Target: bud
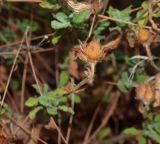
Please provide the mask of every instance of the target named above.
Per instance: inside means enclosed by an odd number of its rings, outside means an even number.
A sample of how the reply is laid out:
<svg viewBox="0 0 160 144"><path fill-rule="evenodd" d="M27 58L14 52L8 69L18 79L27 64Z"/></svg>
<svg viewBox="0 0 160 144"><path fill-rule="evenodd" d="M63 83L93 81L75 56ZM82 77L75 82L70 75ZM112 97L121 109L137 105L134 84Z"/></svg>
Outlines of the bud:
<svg viewBox="0 0 160 144"><path fill-rule="evenodd" d="M137 40L142 43L143 43L147 42L150 38L151 37L151 33L147 30L141 27L138 29Z"/></svg>
<svg viewBox="0 0 160 144"><path fill-rule="evenodd" d="M102 52L101 47L99 41L95 40L93 40L84 48L84 52L87 57L88 61L94 62L92 61L98 61L100 59Z"/></svg>

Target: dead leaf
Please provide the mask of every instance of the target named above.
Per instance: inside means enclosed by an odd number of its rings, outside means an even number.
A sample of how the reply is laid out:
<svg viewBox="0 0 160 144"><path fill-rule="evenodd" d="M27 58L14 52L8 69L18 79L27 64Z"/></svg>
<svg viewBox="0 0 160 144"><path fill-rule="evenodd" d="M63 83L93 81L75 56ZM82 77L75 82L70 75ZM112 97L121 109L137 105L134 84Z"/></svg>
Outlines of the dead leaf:
<svg viewBox="0 0 160 144"><path fill-rule="evenodd" d="M149 41L151 37L151 34L148 30L143 28L144 27L139 27L137 35L137 39L140 43L144 43Z"/></svg>
<svg viewBox="0 0 160 144"><path fill-rule="evenodd" d="M140 84L136 89L136 98L140 100L145 104L150 104L154 99L154 93L150 84L148 83L142 83L144 84Z"/></svg>
<svg viewBox="0 0 160 144"><path fill-rule="evenodd" d="M135 37L136 37L134 32L129 30L128 30L126 34L126 37L128 41L129 46L132 48L134 48L135 42Z"/></svg>
<svg viewBox="0 0 160 144"><path fill-rule="evenodd" d="M121 41L122 37L122 33L120 33L116 38L103 45L104 50L111 50L117 48Z"/></svg>
<svg viewBox="0 0 160 144"><path fill-rule="evenodd" d="M69 65L68 70L71 76L72 76L77 79L79 79L78 65L77 64L76 60L76 56L74 52L72 50L69 54Z"/></svg>
<svg viewBox="0 0 160 144"><path fill-rule="evenodd" d="M33 127L31 135L32 135L33 139L30 140L28 144L33 144L37 143L39 136L40 138L40 134L42 127L42 125L40 124L38 124L34 127Z"/></svg>
<svg viewBox="0 0 160 144"><path fill-rule="evenodd" d="M93 3L92 3L94 11L97 12L99 10L100 6L99 0L93 0Z"/></svg>
<svg viewBox="0 0 160 144"><path fill-rule="evenodd" d="M154 99L153 107L159 107L160 105L160 73L158 74L157 74L155 79L153 87L155 96L155 101Z"/></svg>

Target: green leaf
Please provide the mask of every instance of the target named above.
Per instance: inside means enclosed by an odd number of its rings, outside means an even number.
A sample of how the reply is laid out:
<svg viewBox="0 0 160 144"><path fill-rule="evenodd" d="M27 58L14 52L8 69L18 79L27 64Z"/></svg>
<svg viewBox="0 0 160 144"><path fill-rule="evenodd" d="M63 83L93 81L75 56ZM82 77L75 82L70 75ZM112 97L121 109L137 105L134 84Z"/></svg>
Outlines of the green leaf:
<svg viewBox="0 0 160 144"><path fill-rule="evenodd" d="M121 92L125 93L129 92L128 91L123 82L124 81L120 81L120 79L117 84L118 87Z"/></svg>
<svg viewBox="0 0 160 144"><path fill-rule="evenodd" d="M38 102L42 105L45 106L49 106L51 103L52 102L48 99L49 98L45 96L41 96L38 98Z"/></svg>
<svg viewBox="0 0 160 144"><path fill-rule="evenodd" d="M58 99L60 104L63 104L67 102L67 98L68 97L65 96L61 97Z"/></svg>
<svg viewBox="0 0 160 144"><path fill-rule="evenodd" d="M65 71L63 71L60 73L60 77L59 86L63 86L67 83L69 79L69 74Z"/></svg>
<svg viewBox="0 0 160 144"><path fill-rule="evenodd" d="M85 11L81 11L81 12L77 14L77 13L74 14L72 19L72 23L77 25L82 23L86 21L90 16L91 13L90 10L83 10Z"/></svg>
<svg viewBox="0 0 160 144"><path fill-rule="evenodd" d="M131 82L129 80L128 72L123 72L121 76L121 79L118 81L117 85L121 92L122 91L124 93L126 93L128 90L129 89L133 86Z"/></svg>
<svg viewBox="0 0 160 144"><path fill-rule="evenodd" d="M25 103L26 106L31 107L36 106L38 103L38 98L34 97L30 97Z"/></svg>
<svg viewBox="0 0 160 144"><path fill-rule="evenodd" d="M43 89L36 84L33 84L32 86L36 91L39 95L40 94L42 90Z"/></svg>
<svg viewBox="0 0 160 144"><path fill-rule="evenodd" d="M108 21L100 21L97 26L93 32L95 37L101 39L103 38L102 33L110 24ZM104 35L104 37L105 37L105 36Z"/></svg>
<svg viewBox="0 0 160 144"><path fill-rule="evenodd" d="M80 96L76 95L74 97L74 102L76 103L80 103L81 101L81 100Z"/></svg>
<svg viewBox="0 0 160 144"><path fill-rule="evenodd" d="M138 144L147 144L147 141L144 137L140 136L142 137L138 137Z"/></svg>
<svg viewBox="0 0 160 144"><path fill-rule="evenodd" d="M58 114L57 109L56 107L51 107L53 108L47 108L47 110L48 114L53 115L57 115Z"/></svg>
<svg viewBox="0 0 160 144"><path fill-rule="evenodd" d="M130 13L131 11L131 6L128 7L128 8L121 10L117 10L119 9L113 8L111 5L108 10L108 12L109 16L110 16L117 19L126 21L130 21L131 19ZM127 24L123 24L118 22L117 22L116 21L117 25L121 26L125 26Z"/></svg>
<svg viewBox="0 0 160 144"><path fill-rule="evenodd" d="M51 4L50 2L46 1L42 1L39 5L43 8L52 9L56 10L60 8L60 5L56 4Z"/></svg>
<svg viewBox="0 0 160 144"><path fill-rule="evenodd" d="M66 14L62 12L58 12L55 17L56 19L57 20L53 20L51 23L51 27L55 29L61 29L66 28L70 26L71 26L70 22Z"/></svg>
<svg viewBox="0 0 160 144"><path fill-rule="evenodd" d="M127 128L122 132L125 134L127 134L136 135L141 133L141 130L139 130L134 127L129 127L131 128Z"/></svg>
<svg viewBox="0 0 160 144"><path fill-rule="evenodd" d="M139 10L136 14L136 19L138 19L138 22L136 22L140 25L146 25L148 22L148 2L146 1L145 0L142 4L142 9ZM145 13L143 12L146 11Z"/></svg>
<svg viewBox="0 0 160 144"><path fill-rule="evenodd" d="M111 132L111 129L109 128L103 128L100 132L98 136L99 139L102 140L108 136Z"/></svg>
<svg viewBox="0 0 160 144"><path fill-rule="evenodd" d="M20 85L19 81L15 79L12 79L11 84L12 89L15 91L19 89Z"/></svg>
<svg viewBox="0 0 160 144"><path fill-rule="evenodd" d="M34 119L37 113L42 109L44 108L40 106L37 107L33 109L33 110L29 112L29 115L28 115L30 119Z"/></svg>
<svg viewBox="0 0 160 144"><path fill-rule="evenodd" d="M148 78L147 75L143 74L137 74L136 77L136 82L139 84L144 83L147 79Z"/></svg>
<svg viewBox="0 0 160 144"><path fill-rule="evenodd" d="M47 84L44 84L43 87L43 94L46 96L48 92L49 89Z"/></svg>
<svg viewBox="0 0 160 144"><path fill-rule="evenodd" d="M63 88L60 88L56 89L56 94L58 95L62 95L66 93L66 92Z"/></svg>
<svg viewBox="0 0 160 144"><path fill-rule="evenodd" d="M62 36L63 35L54 35L52 38L52 44L55 45L57 44Z"/></svg>
<svg viewBox="0 0 160 144"><path fill-rule="evenodd" d="M74 114L74 110L73 112L72 108L69 107L64 105L60 105L62 106L58 106L58 109L64 112L68 112L72 114Z"/></svg>
<svg viewBox="0 0 160 144"><path fill-rule="evenodd" d="M66 28L70 26L70 23L69 22L63 23L59 22L55 20L54 19L51 23L51 27L55 29L61 29Z"/></svg>
<svg viewBox="0 0 160 144"><path fill-rule="evenodd" d="M57 94L56 90L52 91L51 91L47 93L47 97L50 98L52 98L56 96Z"/></svg>

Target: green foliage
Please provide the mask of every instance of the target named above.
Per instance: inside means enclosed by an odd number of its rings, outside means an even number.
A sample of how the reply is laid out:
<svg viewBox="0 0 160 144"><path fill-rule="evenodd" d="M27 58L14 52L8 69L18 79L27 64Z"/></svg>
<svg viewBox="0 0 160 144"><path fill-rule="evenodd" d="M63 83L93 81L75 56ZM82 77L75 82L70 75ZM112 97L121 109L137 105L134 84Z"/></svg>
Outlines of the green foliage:
<svg viewBox="0 0 160 144"><path fill-rule="evenodd" d="M139 130L134 127L129 127L131 128L126 128L123 132L124 134L128 134L135 135L141 134L141 130Z"/></svg>
<svg viewBox="0 0 160 144"><path fill-rule="evenodd" d="M104 39L106 36L107 35L103 35L102 32L111 24L107 21L103 21L105 20L101 21L103 20L99 21L99 23L98 24L93 32L94 36L98 39Z"/></svg>
<svg viewBox="0 0 160 144"><path fill-rule="evenodd" d="M62 71L60 74L59 86L61 87L65 85L68 81L69 79L69 75L66 71Z"/></svg>
<svg viewBox="0 0 160 144"><path fill-rule="evenodd" d="M141 136L137 138L138 143L141 144L147 144L147 140L142 136Z"/></svg>
<svg viewBox="0 0 160 144"><path fill-rule="evenodd" d="M37 106L38 102L38 99L35 97L30 97L25 103L26 106L30 107Z"/></svg>
<svg viewBox="0 0 160 144"><path fill-rule="evenodd" d="M141 25L146 25L148 21L148 10L147 12L148 6L148 2L146 1L144 1L141 6L142 6L142 10L141 8L136 14L136 18L138 19L138 24Z"/></svg>
<svg viewBox="0 0 160 144"><path fill-rule="evenodd" d="M55 29L61 29L66 28L71 26L71 24L69 20L69 19L66 14L62 12L58 12L55 16L55 18L56 20L51 21L51 27Z"/></svg>
<svg viewBox="0 0 160 144"><path fill-rule="evenodd" d="M160 115L156 113L157 114L152 113L150 114L148 114L148 119L144 122L143 127L143 135L146 136L150 137L152 139L156 142L159 143L160 141L160 134L159 136L160 130Z"/></svg>
<svg viewBox="0 0 160 144"><path fill-rule="evenodd" d="M57 10L61 7L60 6L59 4L53 4L47 1L42 1L39 5L43 8L52 9Z"/></svg>
<svg viewBox="0 0 160 144"><path fill-rule="evenodd" d="M30 26L30 22L29 19L25 18L21 20L20 19L16 19L16 24L21 31L22 32L24 33L28 25L29 26ZM38 23L33 21L31 24L31 28L32 32L36 32L39 28L40 27Z"/></svg>
<svg viewBox="0 0 160 144"><path fill-rule="evenodd" d="M118 87L120 91L124 93L128 92L128 88L129 89L133 86L131 82L129 80L128 72L123 72L121 76L121 80L120 78L117 84Z"/></svg>
<svg viewBox="0 0 160 144"><path fill-rule="evenodd" d="M100 132L98 136L99 139L102 140L106 138L108 135L109 137L110 132L111 134L111 129L109 128L103 128Z"/></svg>
<svg viewBox="0 0 160 144"><path fill-rule="evenodd" d="M3 29L1 33L0 31L0 42L8 43L6 42L11 41L12 41L16 39L17 37L17 35L9 28L7 27Z"/></svg>
<svg viewBox="0 0 160 144"><path fill-rule="evenodd" d="M16 91L17 90L20 88L20 84L18 80L14 79L11 80L11 85L12 89Z"/></svg>
<svg viewBox="0 0 160 144"><path fill-rule="evenodd" d="M0 107L0 117L2 115L11 113L11 110L9 106L5 103L4 102L2 107ZM0 98L1 100L1 96ZM0 100L0 102L1 102L1 101Z"/></svg>
<svg viewBox="0 0 160 144"><path fill-rule="evenodd" d="M129 6L129 7L122 10L117 10L119 9L114 8L111 6L110 6L107 12L108 12L109 16L110 16L117 19L126 21L130 21L131 19L130 13L131 11L131 6ZM116 22L118 26L120 26L121 27L127 25L122 23Z"/></svg>
<svg viewBox="0 0 160 144"><path fill-rule="evenodd" d="M62 36L63 35L57 33L53 35L52 40L52 44L55 45L58 43Z"/></svg>
<svg viewBox="0 0 160 144"><path fill-rule="evenodd" d="M136 83L139 84L144 83L146 80L147 82L148 76L144 74L137 74L136 77Z"/></svg>
<svg viewBox="0 0 160 144"><path fill-rule="evenodd" d="M36 107L31 111L30 111L29 115L28 115L30 119L35 119L35 117L38 112L44 108L42 106L38 106Z"/></svg>
<svg viewBox="0 0 160 144"><path fill-rule="evenodd" d="M89 18L91 13L90 10L83 10L83 11L77 14L78 13L75 13L73 14L72 23L78 25L83 23Z"/></svg>
<svg viewBox="0 0 160 144"><path fill-rule="evenodd" d="M80 96L76 95L74 95L74 102L77 103L77 104L81 102L81 100Z"/></svg>
<svg viewBox="0 0 160 144"><path fill-rule="evenodd" d="M30 112L29 115L30 118L33 119L34 119L36 115L40 110L44 110L50 115L57 115L59 111L68 112L72 114L74 114L72 108L68 107L66 104L68 98L69 97L64 94L66 93L63 88L61 88L51 91L48 90L48 86L45 84L39 88L37 85L33 85L34 88L39 95L40 96L34 97L30 97L25 103L26 106L33 108ZM65 83L67 79L65 77L65 80L63 79L62 85L63 83L64 85L64 81ZM64 78L64 77L62 75L62 78ZM42 92L42 96L41 94Z"/></svg>

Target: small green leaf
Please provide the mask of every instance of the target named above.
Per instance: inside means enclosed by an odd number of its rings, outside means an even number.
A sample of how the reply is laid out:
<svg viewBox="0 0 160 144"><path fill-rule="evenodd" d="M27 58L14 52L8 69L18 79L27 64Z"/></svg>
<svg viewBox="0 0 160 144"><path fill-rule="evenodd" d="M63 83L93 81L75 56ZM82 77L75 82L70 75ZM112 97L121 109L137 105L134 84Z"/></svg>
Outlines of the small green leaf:
<svg viewBox="0 0 160 144"><path fill-rule="evenodd" d="M84 22L89 18L91 13L90 10L83 10L85 11L81 11L81 12L77 14L77 13L74 14L72 19L72 23L76 24L80 24Z"/></svg>
<svg viewBox="0 0 160 144"><path fill-rule="evenodd" d="M12 79L11 83L11 87L12 87L14 91L15 89L15 91L19 89L20 85L18 80L14 79Z"/></svg>
<svg viewBox="0 0 160 144"><path fill-rule="evenodd" d="M54 35L52 38L52 44L55 45L57 44L62 36L60 35Z"/></svg>
<svg viewBox="0 0 160 144"><path fill-rule="evenodd" d="M61 29L66 28L70 26L71 26L70 22L66 14L62 12L58 12L55 17L57 20L53 20L51 23L51 27L55 29Z"/></svg>
<svg viewBox="0 0 160 144"><path fill-rule="evenodd" d="M41 96L38 98L38 102L42 105L45 106L49 106L49 105L51 101L45 96Z"/></svg>
<svg viewBox="0 0 160 144"><path fill-rule="evenodd" d="M52 91L51 91L47 93L47 97L50 98L52 98L56 96L57 94L56 90Z"/></svg>
<svg viewBox="0 0 160 144"><path fill-rule="evenodd" d="M43 89L36 84L33 84L32 86L36 91L39 95L40 94L42 90Z"/></svg>
<svg viewBox="0 0 160 144"><path fill-rule="evenodd" d="M64 86L68 81L69 79L69 75L66 71L62 71L60 74L60 79L59 84L60 86Z"/></svg>
<svg viewBox="0 0 160 144"><path fill-rule="evenodd" d="M111 132L111 129L109 128L103 128L100 132L98 136L99 139L102 140L108 136Z"/></svg>
<svg viewBox="0 0 160 144"><path fill-rule="evenodd" d="M75 103L80 103L81 101L81 100L80 96L76 95L75 94L74 99Z"/></svg>
<svg viewBox="0 0 160 144"><path fill-rule="evenodd" d="M122 132L125 134L129 134L136 135L141 133L141 130L139 130L134 127L129 127L131 128L127 128Z"/></svg>
<svg viewBox="0 0 160 144"><path fill-rule="evenodd" d="M47 110L48 114L53 115L57 115L58 114L57 109L56 107L51 107L53 108L47 108Z"/></svg>
<svg viewBox="0 0 160 144"><path fill-rule="evenodd" d="M72 108L69 107L64 105L60 105L62 106L58 106L58 109L64 112L68 112L72 114L74 114L74 110L73 112Z"/></svg>
<svg viewBox="0 0 160 144"><path fill-rule="evenodd" d="M56 94L58 95L62 95L66 93L66 92L63 88L60 88L56 89Z"/></svg>
<svg viewBox="0 0 160 144"><path fill-rule="evenodd" d="M43 8L52 9L56 9L60 6L58 5L54 5L46 1L42 1L39 5Z"/></svg>
<svg viewBox="0 0 160 144"><path fill-rule="evenodd" d="M138 144L147 144L147 141L144 137L140 136L142 137L138 137Z"/></svg>
<svg viewBox="0 0 160 144"><path fill-rule="evenodd" d="M69 22L63 23L59 22L55 20L54 19L51 23L51 27L55 29L61 29L66 28L70 26L70 23Z"/></svg>
<svg viewBox="0 0 160 144"><path fill-rule="evenodd" d="M43 94L46 96L48 92L49 89L47 84L44 84L43 87Z"/></svg>
<svg viewBox="0 0 160 144"><path fill-rule="evenodd" d="M38 98L34 97L30 97L25 103L26 106L31 107L36 106L38 103Z"/></svg>
<svg viewBox="0 0 160 144"><path fill-rule="evenodd" d="M58 99L60 103L64 103L63 104L67 102L67 97L65 96L63 96Z"/></svg>
<svg viewBox="0 0 160 144"><path fill-rule="evenodd" d="M33 109L33 110L29 112L29 115L28 115L30 119L34 119L37 113L42 109L44 108L40 106L37 107Z"/></svg>
<svg viewBox="0 0 160 144"><path fill-rule="evenodd" d="M117 84L118 87L121 92L126 93L128 91L123 82L124 81L120 81L120 79Z"/></svg>
<svg viewBox="0 0 160 144"><path fill-rule="evenodd" d="M93 32L95 37L98 38L102 39L103 38L102 33L110 24L108 21L100 21ZM104 37L105 37L105 36L104 35Z"/></svg>
<svg viewBox="0 0 160 144"><path fill-rule="evenodd" d="M139 84L144 83L146 81L148 77L146 75L142 74L138 74L137 76L136 74L136 82Z"/></svg>
<svg viewBox="0 0 160 144"><path fill-rule="evenodd" d="M131 11L131 6L129 6L129 7L122 10L117 10L119 9L113 8L111 5L108 10L108 12L109 16L110 16L117 19L126 21L130 21L131 19L130 13ZM124 24L117 22L117 25L121 26L125 26L127 24Z"/></svg>

